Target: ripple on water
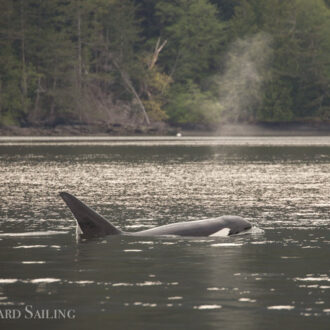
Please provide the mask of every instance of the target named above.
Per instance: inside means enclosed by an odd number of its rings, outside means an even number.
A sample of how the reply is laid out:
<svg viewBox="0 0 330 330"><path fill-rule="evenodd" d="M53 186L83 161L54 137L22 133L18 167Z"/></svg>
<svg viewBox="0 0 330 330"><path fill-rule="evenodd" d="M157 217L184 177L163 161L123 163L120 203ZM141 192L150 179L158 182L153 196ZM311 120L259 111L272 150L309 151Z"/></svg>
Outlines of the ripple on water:
<svg viewBox="0 0 330 330"><path fill-rule="evenodd" d="M47 283L51 283L60 282L61 280L62 279L54 278L38 278L36 279L32 279L26 282L34 283L32 284Z"/></svg>
<svg viewBox="0 0 330 330"><path fill-rule="evenodd" d="M272 306L268 306L267 309L270 310L291 310L295 309L295 306L289 305L276 305Z"/></svg>
<svg viewBox="0 0 330 330"><path fill-rule="evenodd" d="M220 305L215 304L211 305L201 305L192 307L195 309L202 310L209 310L220 309L223 307Z"/></svg>
<svg viewBox="0 0 330 330"><path fill-rule="evenodd" d="M22 237L39 236L45 236L54 235L67 234L70 232L66 231L36 231L38 232L33 232L15 233L0 233L0 237Z"/></svg>
<svg viewBox="0 0 330 330"><path fill-rule="evenodd" d="M246 298L243 297L238 299L240 302L247 302L252 303L256 302L256 299Z"/></svg>
<svg viewBox="0 0 330 330"><path fill-rule="evenodd" d="M212 247L238 247L243 245L243 243L214 243L216 244L211 244Z"/></svg>
<svg viewBox="0 0 330 330"><path fill-rule="evenodd" d="M18 245L20 246L15 246L12 248L17 249L23 249L38 248L44 248L49 246L47 245Z"/></svg>
<svg viewBox="0 0 330 330"><path fill-rule="evenodd" d="M18 282L18 279L0 279L0 284L10 284Z"/></svg>
<svg viewBox="0 0 330 330"><path fill-rule="evenodd" d="M0 285L10 301L12 292L18 298L22 291L21 284L36 292L39 286L59 288L61 299L71 300L88 296L88 306L94 301L100 302L98 292L105 290L114 291L123 306L152 307L169 307L175 314L180 303L189 303L191 297L204 292L206 299L202 301L196 299L191 308L216 314L226 300L245 308L269 305L270 314L297 309L305 315L330 313L328 306L329 277L321 276L325 271L321 262L317 266L312 257L330 243L328 237L329 215L329 149L282 148L283 143L302 146L307 143L305 139L249 139L248 145L258 145L258 148L246 148L245 139L183 140L184 147L176 141L139 141L131 138L127 147L126 140L85 143L79 140L71 146L54 141L54 145L20 145L19 152L12 147L7 154L0 152L0 197L2 226L0 236L2 247L9 240L14 246L5 246L4 253L10 252L16 262L9 262ZM253 234L239 239L231 238L220 241L200 240L158 239L144 238L140 241L128 241L113 244L115 256L110 254L111 261L126 271L125 277L115 277L121 269L109 272L93 255L100 255L100 245L88 244L72 245L74 254L64 249L57 260L48 258L50 252L54 258L54 249L62 249L64 239L70 240L75 228L73 217L56 194L64 189L70 191L122 229L138 230L164 224L217 216L224 214L239 214L251 221L255 228L259 227L266 230L259 236ZM50 265L51 273L26 273L34 267L36 271L48 268L35 264L43 260L55 260ZM63 279L63 261L70 261L67 271L72 273L72 280ZM159 251L169 253L164 269L162 263L153 262L155 257L164 257ZM233 319L235 313L226 302L226 313L220 317ZM305 274L307 256L310 264L315 274ZM294 298L281 301L288 289ZM274 299L272 305L264 302L263 297ZM325 139L316 139L310 143L322 144ZM266 144L280 147L259 148ZM99 281L102 274L109 282ZM173 279L173 271L177 265L178 271ZM30 298L39 300L38 292ZM154 244L153 255L147 254ZM179 252L185 254L186 259L180 258ZM158 295L165 288L165 296ZM128 264L120 257L129 258ZM2 298L3 303L13 303ZM251 294L257 292L257 300ZM251 322L250 316L243 321ZM103 293L101 301L107 300ZM137 277L135 271L144 276ZM214 251L209 253L213 243ZM87 274L87 278L77 276ZM138 297L132 297L137 291Z"/></svg>
<svg viewBox="0 0 330 330"><path fill-rule="evenodd" d="M38 284L41 283L49 283L60 282L61 280L62 279L54 278L36 278L34 279L0 279L0 284L11 284L19 282L26 283Z"/></svg>
<svg viewBox="0 0 330 330"><path fill-rule="evenodd" d="M292 280L296 281L311 282L330 282L330 278L325 274L319 276L318 277L312 276L301 277L297 277Z"/></svg>
<svg viewBox="0 0 330 330"><path fill-rule="evenodd" d="M122 251L125 252L129 252L127 253L134 252L132 253L137 252L143 252L143 250L139 249L126 249Z"/></svg>

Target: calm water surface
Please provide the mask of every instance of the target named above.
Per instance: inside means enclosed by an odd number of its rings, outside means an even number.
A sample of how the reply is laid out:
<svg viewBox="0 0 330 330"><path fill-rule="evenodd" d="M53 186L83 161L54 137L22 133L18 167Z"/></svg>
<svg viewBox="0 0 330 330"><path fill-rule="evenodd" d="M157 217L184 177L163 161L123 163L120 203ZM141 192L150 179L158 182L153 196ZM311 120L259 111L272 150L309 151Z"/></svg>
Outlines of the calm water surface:
<svg viewBox="0 0 330 330"><path fill-rule="evenodd" d="M33 139L0 139L0 310L17 309L23 313L18 320L0 319L1 329L17 328L82 329L209 329L330 329L330 231L329 227L330 165L330 137L283 138L147 138L87 139L83 138ZM220 238L204 238L110 237L78 242L75 237L75 221L58 195L59 191L67 191L79 197L123 230L134 231L165 224L230 214L242 215L256 227L251 234ZM33 312L48 309L52 311L74 309L76 319L24 319L26 305L31 305Z"/></svg>

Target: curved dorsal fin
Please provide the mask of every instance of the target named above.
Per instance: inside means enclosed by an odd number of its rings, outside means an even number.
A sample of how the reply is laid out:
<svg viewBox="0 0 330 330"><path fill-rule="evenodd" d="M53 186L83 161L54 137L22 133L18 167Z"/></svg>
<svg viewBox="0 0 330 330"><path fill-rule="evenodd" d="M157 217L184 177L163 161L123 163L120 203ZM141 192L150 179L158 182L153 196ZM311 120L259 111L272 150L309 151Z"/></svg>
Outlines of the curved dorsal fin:
<svg viewBox="0 0 330 330"><path fill-rule="evenodd" d="M122 232L114 226L107 220L97 213L92 209L87 206L81 201L72 195L66 192L61 192L60 195L70 209L76 219L79 226L82 232L82 237L96 237L108 235L115 235L122 234Z"/></svg>

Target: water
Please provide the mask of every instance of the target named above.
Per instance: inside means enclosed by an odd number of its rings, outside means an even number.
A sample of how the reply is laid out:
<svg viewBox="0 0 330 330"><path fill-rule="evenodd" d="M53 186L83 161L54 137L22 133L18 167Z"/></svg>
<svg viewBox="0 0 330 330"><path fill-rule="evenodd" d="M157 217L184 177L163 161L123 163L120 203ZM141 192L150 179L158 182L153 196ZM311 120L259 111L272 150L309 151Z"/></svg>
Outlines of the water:
<svg viewBox="0 0 330 330"><path fill-rule="evenodd" d="M289 138L144 138L88 139L84 138L32 139L0 139L0 311L17 309L21 314L17 319L0 318L0 327L34 329L39 326L55 329L89 328L130 329L277 329L328 329L330 312L329 242L330 137ZM230 214L242 215L256 227L251 234L225 238L204 238L110 237L78 242L75 237L75 221L58 194L62 190L76 195L122 229L128 231L142 230L158 225ZM66 314L53 319L57 309Z"/></svg>

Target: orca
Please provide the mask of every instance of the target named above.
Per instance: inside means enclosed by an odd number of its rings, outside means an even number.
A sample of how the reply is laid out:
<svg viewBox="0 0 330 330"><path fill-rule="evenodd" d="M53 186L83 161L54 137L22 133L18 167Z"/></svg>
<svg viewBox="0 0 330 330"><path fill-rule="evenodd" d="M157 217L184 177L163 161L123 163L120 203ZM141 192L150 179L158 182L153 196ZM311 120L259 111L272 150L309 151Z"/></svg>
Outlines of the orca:
<svg viewBox="0 0 330 330"><path fill-rule="evenodd" d="M61 192L60 195L71 211L77 221L77 231L81 238L85 238L100 237L110 235L150 236L177 236L198 237L228 236L245 232L252 228L251 224L240 216L227 215L216 218L175 223L161 226L137 232L124 232L114 226L107 220L74 196L66 192Z"/></svg>

